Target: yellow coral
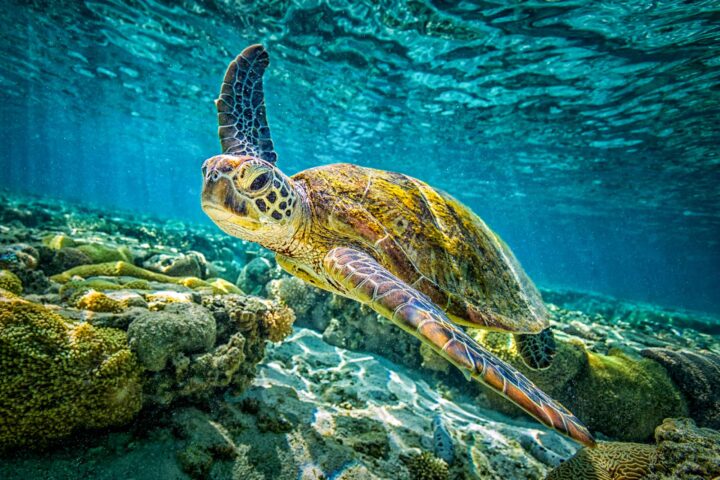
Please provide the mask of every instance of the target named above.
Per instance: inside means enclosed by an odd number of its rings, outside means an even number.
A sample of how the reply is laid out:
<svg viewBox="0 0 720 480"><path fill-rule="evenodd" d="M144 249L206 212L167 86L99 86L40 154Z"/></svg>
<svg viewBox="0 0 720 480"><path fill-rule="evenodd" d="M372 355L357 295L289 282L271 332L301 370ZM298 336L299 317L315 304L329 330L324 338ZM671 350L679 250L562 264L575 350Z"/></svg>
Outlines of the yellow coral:
<svg viewBox="0 0 720 480"><path fill-rule="evenodd" d="M53 276L51 279L59 283L67 283L75 276L84 278L100 276L106 276L113 277L126 276L149 281L182 285L192 288L205 287L211 287L210 284L196 277L174 277L150 271L124 261L112 262L78 266L59 274Z"/></svg>
<svg viewBox="0 0 720 480"><path fill-rule="evenodd" d="M80 309L93 311L94 312L109 312L118 313L125 310L125 306L122 302L115 300L100 292L94 290L90 290L83 294L76 302L76 307Z"/></svg>
<svg viewBox="0 0 720 480"><path fill-rule="evenodd" d="M241 295L245 293L238 287L232 283L224 279L220 278L216 278L212 279L208 279L213 288L217 293L222 294L239 294Z"/></svg>
<svg viewBox="0 0 720 480"><path fill-rule="evenodd" d="M24 446L42 446L51 441L68 435L77 428L111 426L127 422L139 411L141 404L140 366L127 346L125 332L113 329L97 328L85 323L73 325L60 316L42 306L0 292L0 372L0 419L0 449Z"/></svg>
<svg viewBox="0 0 720 480"><path fill-rule="evenodd" d="M22 293L23 287L21 280L12 272L8 270L0 270L0 288L1 288L18 295Z"/></svg>
<svg viewBox="0 0 720 480"><path fill-rule="evenodd" d="M52 249L57 250L64 248L70 247L74 247L76 244L75 240L68 236L64 234L48 235L42 239L43 244Z"/></svg>
<svg viewBox="0 0 720 480"><path fill-rule="evenodd" d="M273 342L279 342L283 340L292 333L293 329L292 326L295 320L295 315L292 309L282 306L284 307L275 308L267 311L263 317L263 321L269 340Z"/></svg>

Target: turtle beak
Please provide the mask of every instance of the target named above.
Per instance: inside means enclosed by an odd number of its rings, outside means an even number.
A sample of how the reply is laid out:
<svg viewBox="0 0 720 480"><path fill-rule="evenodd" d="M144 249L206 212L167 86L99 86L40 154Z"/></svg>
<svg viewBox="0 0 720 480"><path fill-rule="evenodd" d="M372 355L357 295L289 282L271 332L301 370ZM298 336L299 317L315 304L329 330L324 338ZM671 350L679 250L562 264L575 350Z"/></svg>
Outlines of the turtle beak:
<svg viewBox="0 0 720 480"><path fill-rule="evenodd" d="M260 226L254 208L248 208L249 200L235 190L231 180L225 176L214 176L210 174L204 180L201 198L201 205L204 212L222 228L230 223L248 230L255 230Z"/></svg>

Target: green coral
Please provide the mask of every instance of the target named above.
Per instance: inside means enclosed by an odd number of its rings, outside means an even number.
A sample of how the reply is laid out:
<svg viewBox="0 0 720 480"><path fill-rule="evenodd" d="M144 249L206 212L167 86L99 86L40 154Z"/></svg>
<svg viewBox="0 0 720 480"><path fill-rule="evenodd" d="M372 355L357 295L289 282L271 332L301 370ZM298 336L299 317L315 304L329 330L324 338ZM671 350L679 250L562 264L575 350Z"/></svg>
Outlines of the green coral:
<svg viewBox="0 0 720 480"><path fill-rule="evenodd" d="M512 364L549 395L562 403L584 422L590 429L624 441L642 441L651 437L655 429L666 417L687 415L688 408L683 397L661 366L653 361L631 357L619 351L611 351L608 356L587 351L581 343L557 341L558 352L550 367L544 370L533 370L526 367L517 353L509 335L501 333L475 333L475 337L501 358ZM494 408L507 412L520 410L496 395L489 394L488 399Z"/></svg>
<svg viewBox="0 0 720 480"><path fill-rule="evenodd" d="M411 480L447 480L449 477L449 472L447 464L442 460L427 452L423 451L422 453L412 456L407 462L407 466Z"/></svg>
<svg viewBox="0 0 720 480"><path fill-rule="evenodd" d="M118 261L132 262L133 258L132 254L128 248L123 246L114 248L98 243L90 243L88 244L80 245L77 249L87 255L93 263L104 263Z"/></svg>
<svg viewBox="0 0 720 480"><path fill-rule="evenodd" d="M50 235L43 238L42 241L44 245L54 250L59 250L64 248L73 247L77 246L75 240L68 236L64 234L57 234L55 235Z"/></svg>
<svg viewBox="0 0 720 480"><path fill-rule="evenodd" d="M23 287L21 280L12 272L8 270L0 270L0 288L16 294L22 293Z"/></svg>
<svg viewBox="0 0 720 480"><path fill-rule="evenodd" d="M0 290L0 369L3 373L0 379L0 449L15 447L41 446L68 435L78 428L98 428L122 424L131 419L141 408L141 367L128 347L125 333L119 330L94 327L87 323L71 324L62 317L40 305L32 303Z"/></svg>

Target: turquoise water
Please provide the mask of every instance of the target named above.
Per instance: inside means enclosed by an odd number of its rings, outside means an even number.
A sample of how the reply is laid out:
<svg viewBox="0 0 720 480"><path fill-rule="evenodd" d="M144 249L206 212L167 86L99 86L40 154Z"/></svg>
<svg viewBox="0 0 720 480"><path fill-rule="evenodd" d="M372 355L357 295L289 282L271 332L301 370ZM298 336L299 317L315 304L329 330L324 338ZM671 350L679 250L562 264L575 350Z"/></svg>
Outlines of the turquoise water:
<svg viewBox="0 0 720 480"><path fill-rule="evenodd" d="M473 208L509 243L533 279L542 286L565 286L677 307L720 312L720 194L719 190L720 16L716 2L645 1L553 2L376 2L68 1L5 2L0 24L0 119L0 186L14 192L31 193L210 224L199 207L202 160L220 152L213 101L228 61L249 44L263 42L273 59L265 81L269 119L281 167L290 174L321 163L348 162L411 174L447 191Z"/></svg>

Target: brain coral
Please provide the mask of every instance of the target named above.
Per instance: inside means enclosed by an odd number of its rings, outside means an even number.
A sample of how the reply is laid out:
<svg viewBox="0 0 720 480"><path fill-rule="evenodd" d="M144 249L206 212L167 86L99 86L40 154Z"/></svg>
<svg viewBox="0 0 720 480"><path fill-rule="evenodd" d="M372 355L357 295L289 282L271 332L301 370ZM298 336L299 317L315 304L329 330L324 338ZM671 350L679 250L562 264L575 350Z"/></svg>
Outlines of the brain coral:
<svg viewBox="0 0 720 480"><path fill-rule="evenodd" d="M569 460L550 472L546 480L642 480L649 472L649 466L650 460L655 451L655 446L635 443L609 442L601 442L594 448L583 448Z"/></svg>
<svg viewBox="0 0 720 480"><path fill-rule="evenodd" d="M114 329L96 328L86 323L70 324L62 317L40 305L31 303L0 289L0 371L4 372L0 378L0 450L13 447L28 446L42 447L51 441L65 436L78 428L97 428L121 424L131 419L141 408L140 366L127 346L125 333Z"/></svg>

